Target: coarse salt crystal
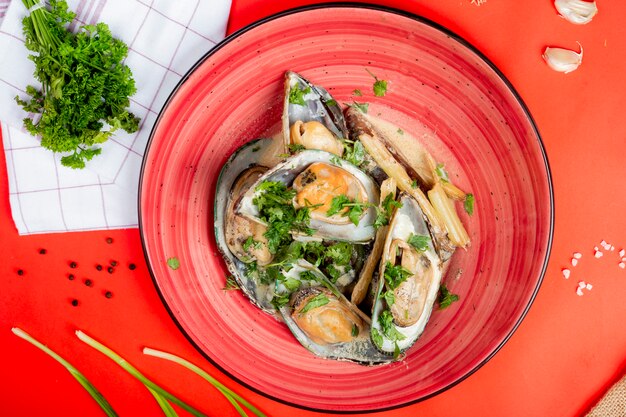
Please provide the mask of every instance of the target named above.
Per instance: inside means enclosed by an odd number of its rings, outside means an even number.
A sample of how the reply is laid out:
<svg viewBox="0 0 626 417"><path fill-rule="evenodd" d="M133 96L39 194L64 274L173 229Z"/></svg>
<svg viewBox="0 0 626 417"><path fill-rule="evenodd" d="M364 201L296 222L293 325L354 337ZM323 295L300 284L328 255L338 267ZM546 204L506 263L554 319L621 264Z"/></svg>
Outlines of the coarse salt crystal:
<svg viewBox="0 0 626 417"><path fill-rule="evenodd" d="M625 249L621 249L619 252L619 256L622 257L626 256L626 251Z"/></svg>
<svg viewBox="0 0 626 417"><path fill-rule="evenodd" d="M615 249L615 248L612 244L610 247L610 251L614 251Z"/></svg>
<svg viewBox="0 0 626 417"><path fill-rule="evenodd" d="M579 289L580 288L584 288L586 287L586 283L584 281L580 281L578 284Z"/></svg>
<svg viewBox="0 0 626 417"><path fill-rule="evenodd" d="M626 268L626 263L622 262L621 261L618 265L619 267L623 269Z"/></svg>
<svg viewBox="0 0 626 417"><path fill-rule="evenodd" d="M600 245L604 247L606 244L607 246L607 242L604 240L602 240L600 244Z"/></svg>
<svg viewBox="0 0 626 417"><path fill-rule="evenodd" d="M582 254L578 252L576 252L573 254L574 258L579 259L582 257Z"/></svg>
<svg viewBox="0 0 626 417"><path fill-rule="evenodd" d="M593 287L593 285L588 283L586 285L586 289L589 290L591 290Z"/></svg>
<svg viewBox="0 0 626 417"><path fill-rule="evenodd" d="M583 294L582 290L579 286L579 288L577 288L576 293L578 296L582 296Z"/></svg>
<svg viewBox="0 0 626 417"><path fill-rule="evenodd" d="M572 266L576 266L578 262L578 260L574 258L572 258L571 261Z"/></svg>
<svg viewBox="0 0 626 417"><path fill-rule="evenodd" d="M597 258L599 258L603 256L603 253L599 251L596 251L594 255Z"/></svg>
<svg viewBox="0 0 626 417"><path fill-rule="evenodd" d="M571 271L568 269L564 269L563 268L562 273L565 279L568 279L570 277Z"/></svg>

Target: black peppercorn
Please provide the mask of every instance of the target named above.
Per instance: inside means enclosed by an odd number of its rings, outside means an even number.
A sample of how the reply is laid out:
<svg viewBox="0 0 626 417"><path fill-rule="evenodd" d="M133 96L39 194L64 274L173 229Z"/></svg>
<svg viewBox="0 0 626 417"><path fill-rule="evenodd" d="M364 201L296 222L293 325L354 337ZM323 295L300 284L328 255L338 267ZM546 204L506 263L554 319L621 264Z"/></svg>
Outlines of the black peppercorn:
<svg viewBox="0 0 626 417"><path fill-rule="evenodd" d="M22 269L18 269L17 272L18 275L21 276L25 273L24 272Z"/></svg>
<svg viewBox="0 0 626 417"><path fill-rule="evenodd" d="M117 264L117 261L113 260L110 262L110 265L114 267L117 266L118 262Z"/></svg>
<svg viewBox="0 0 626 417"><path fill-rule="evenodd" d="M86 279L84 283L85 283L85 285L89 287L92 286L93 283L90 279Z"/></svg>
<svg viewBox="0 0 626 417"><path fill-rule="evenodd" d="M129 269L132 270L136 269L136 265L132 263L130 264L129 265Z"/></svg>
<svg viewBox="0 0 626 417"><path fill-rule="evenodd" d="M98 264L97 266L96 264L96 268L99 272L100 271L103 269L102 265Z"/></svg>
<svg viewBox="0 0 626 417"><path fill-rule="evenodd" d="M42 254L43 255L47 253L46 249L43 248L39 250L39 254Z"/></svg>
<svg viewBox="0 0 626 417"><path fill-rule="evenodd" d="M113 295L111 291L106 291L105 293L105 297L108 298L112 298Z"/></svg>
<svg viewBox="0 0 626 417"><path fill-rule="evenodd" d="M72 306L76 306L74 307L78 306L79 303L77 299L73 299L71 302Z"/></svg>
<svg viewBox="0 0 626 417"><path fill-rule="evenodd" d="M77 267L77 263L73 261L72 262L71 261L69 265L70 267L71 268L75 268Z"/></svg>
<svg viewBox="0 0 626 417"><path fill-rule="evenodd" d="M107 237L109 238L106 238L106 242L107 244L111 244L113 243L113 239L111 237Z"/></svg>
<svg viewBox="0 0 626 417"><path fill-rule="evenodd" d="M75 278L76 277L72 274L69 274L68 277L69 280L74 280Z"/></svg>
<svg viewBox="0 0 626 417"><path fill-rule="evenodd" d="M108 273L112 274L114 272L114 268L112 267L108 267L107 270Z"/></svg>

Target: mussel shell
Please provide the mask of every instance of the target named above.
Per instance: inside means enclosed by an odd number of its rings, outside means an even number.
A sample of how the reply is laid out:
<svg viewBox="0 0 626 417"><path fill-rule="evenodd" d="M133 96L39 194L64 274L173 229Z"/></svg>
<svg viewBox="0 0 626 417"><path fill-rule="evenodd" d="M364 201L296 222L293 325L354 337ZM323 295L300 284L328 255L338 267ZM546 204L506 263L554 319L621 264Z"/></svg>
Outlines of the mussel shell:
<svg viewBox="0 0 626 417"><path fill-rule="evenodd" d="M229 249L225 231L226 213L233 186L241 174L249 168L275 162L273 154L275 153L275 140L267 138L255 140L245 144L234 152L223 166L217 181L214 205L214 229L217 246L225 261L228 270L244 293L253 303L263 310L276 316L276 309L267 299L268 285L258 283L247 275L247 264L238 259Z"/></svg>
<svg viewBox="0 0 626 417"><path fill-rule="evenodd" d="M258 209L253 202L257 195L256 186L265 181L278 181L288 186L292 184L295 178L310 165L315 162L322 162L330 164L334 164L336 156L325 151L313 150L306 150L298 153L266 172L250 189L241 199L238 209L238 213L260 222ZM352 223L342 224L327 223L320 219L312 218L309 225L314 231L314 236L324 239L346 241L357 243L366 243L372 240L375 235L374 223L376 218L376 210L373 206L365 209L358 225ZM369 176L355 166L344 160L340 160L340 167L355 177L363 186L367 193L369 202L378 205L379 199L379 190L377 185Z"/></svg>
<svg viewBox="0 0 626 417"><path fill-rule="evenodd" d="M372 314L372 329L376 329L382 336L382 328L379 320L383 310L388 306L382 294L385 288L384 274L386 261L395 258L396 254L389 253L392 248L391 244L394 239L406 241L411 234L432 236L430 230L418 203L408 194L402 193L399 198L403 206L396 210L389 226L389 231L386 238L381 261L380 276L378 283L377 293ZM411 347L423 332L432 312L438 293L443 273L442 262L433 245L431 237L427 250L422 253L433 269L430 283L424 302L422 313L415 323L407 327L403 327L393 324L396 330L405 337L397 342L397 349L402 352ZM396 344L383 336L383 346L377 346L381 351L392 355L396 350Z"/></svg>

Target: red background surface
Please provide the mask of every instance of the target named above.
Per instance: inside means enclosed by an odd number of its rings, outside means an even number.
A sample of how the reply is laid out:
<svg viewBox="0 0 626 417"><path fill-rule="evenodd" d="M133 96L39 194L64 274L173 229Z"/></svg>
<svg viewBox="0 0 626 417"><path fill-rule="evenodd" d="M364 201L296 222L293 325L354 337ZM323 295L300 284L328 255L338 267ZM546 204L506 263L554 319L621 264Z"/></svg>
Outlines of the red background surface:
<svg viewBox="0 0 626 417"><path fill-rule="evenodd" d="M626 104L626 28L622 20L626 13L626 2L599 1L599 15L587 26L575 26L558 17L550 0L520 2L491 0L477 8L467 0L417 1L385 0L377 3L410 11L436 21L469 41L491 59L512 83L531 110L544 141L553 174L556 218L552 255L542 287L525 320L500 352L472 376L440 395L417 404L384 413L389 416L576 416L584 413L626 369L626 270L620 269L617 251L626 246L626 123L622 114ZM70 361L96 385L121 416L162 415L155 401L142 385L102 355L78 341L73 332L78 328L109 345L153 380L211 416L236 416L229 403L204 381L180 367L141 354L144 345L170 351L196 363L272 416L319 415L280 404L250 391L220 373L193 348L168 315L147 272L137 229L18 237L10 215L5 160L0 163L0 301L0 416L93 416L104 415L93 400L60 365L10 332L11 327L21 327ZM229 33L271 13L314 2L304 0L233 0ZM540 57L545 45L575 48L578 40L586 50L582 65L577 71L566 75L550 71ZM560 273L577 250L584 256L567 281ZM598 260L592 254L602 239L617 247ZM113 274L95 270L95 264L108 264L112 259L120 262ZM574 292L580 279L593 284L593 289L580 297ZM80 301L78 308L69 304L74 297ZM86 278L93 279L93 287L83 285ZM72 260L79 264L73 271L68 265ZM133 272L127 268L131 262L138 266ZM76 275L74 282L67 279L69 272ZM103 293L108 290L114 295L108 300ZM16 272L20 267L26 272L20 277Z"/></svg>

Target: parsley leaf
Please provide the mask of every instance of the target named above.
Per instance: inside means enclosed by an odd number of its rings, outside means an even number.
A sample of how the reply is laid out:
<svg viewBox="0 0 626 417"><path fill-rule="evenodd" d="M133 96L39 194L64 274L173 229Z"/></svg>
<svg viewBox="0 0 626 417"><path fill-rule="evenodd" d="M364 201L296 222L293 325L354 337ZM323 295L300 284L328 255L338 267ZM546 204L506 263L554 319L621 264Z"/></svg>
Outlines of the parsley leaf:
<svg viewBox="0 0 626 417"><path fill-rule="evenodd" d="M347 242L338 242L326 248L325 255L326 257L331 259L335 264L340 265L348 265L352 257L353 245Z"/></svg>
<svg viewBox="0 0 626 417"><path fill-rule="evenodd" d="M387 261L385 267L384 278L387 284L390 289L395 289L403 282L409 277L413 275L413 273L400 265L392 265L391 262Z"/></svg>
<svg viewBox="0 0 626 417"><path fill-rule="evenodd" d="M307 149L305 147L301 144L290 144L288 147L289 150L291 154L294 154Z"/></svg>
<svg viewBox="0 0 626 417"><path fill-rule="evenodd" d="M369 103L360 103L356 101L353 100L352 104L347 103L343 103L350 107L356 108L357 109L363 113L368 113Z"/></svg>
<svg viewBox="0 0 626 417"><path fill-rule="evenodd" d="M354 165L358 167L364 163L365 159L365 150L361 142L357 140L350 145L347 144L347 141L344 141L344 153L343 158Z"/></svg>
<svg viewBox="0 0 626 417"><path fill-rule="evenodd" d="M415 189L418 188L418 184L417 180L413 180L411 184L411 187Z"/></svg>
<svg viewBox="0 0 626 417"><path fill-rule="evenodd" d="M393 317L392 313L388 310L384 310L379 316L379 320L383 334L392 341L396 341L405 339L405 336L399 332L393 323Z"/></svg>
<svg viewBox="0 0 626 417"><path fill-rule="evenodd" d="M255 249L260 249L262 244L261 242L254 240L253 236L249 236L243 244L242 247L244 251L248 251L252 245Z"/></svg>
<svg viewBox="0 0 626 417"><path fill-rule="evenodd" d="M419 252L424 252L428 250L430 241L430 237L426 235L416 235L412 233L411 234L406 242Z"/></svg>
<svg viewBox="0 0 626 417"><path fill-rule="evenodd" d="M396 200L390 192L385 197L381 205L383 209L378 209L376 219L374 224L374 228L377 229L381 227L389 224L394 208L402 208L402 203Z"/></svg>
<svg viewBox="0 0 626 417"><path fill-rule="evenodd" d="M300 287L301 283L300 281L294 278L289 278L284 281L283 280L283 285L290 291L288 292L292 292L296 290Z"/></svg>
<svg viewBox="0 0 626 417"><path fill-rule="evenodd" d="M459 296L450 292L444 284L442 283L440 287L438 297L439 309L444 309L450 306L454 302L459 301Z"/></svg>
<svg viewBox="0 0 626 417"><path fill-rule="evenodd" d="M302 315L315 308L321 307L322 306L328 304L330 300L328 298L325 294L321 293L311 298L300 311L299 314Z"/></svg>
<svg viewBox="0 0 626 417"><path fill-rule="evenodd" d="M224 291L239 290L240 290L240 287L237 282L232 275L228 275L226 279L226 283L224 288L223 289Z"/></svg>
<svg viewBox="0 0 626 417"><path fill-rule="evenodd" d="M435 170L439 178L444 182L449 182L449 178L447 173L444 167L444 164L441 163L437 164L437 165Z"/></svg>
<svg viewBox="0 0 626 417"><path fill-rule="evenodd" d="M363 214L364 208L371 207L372 203L363 203L352 200L345 195L337 195L331 201L331 206L326 214L330 217L342 211L342 216L349 218L354 225L358 225L362 214Z"/></svg>
<svg viewBox="0 0 626 417"><path fill-rule="evenodd" d="M292 201L295 195L295 191L286 187L283 183L275 181L263 181L257 186L256 191L261 191L253 200L259 211L259 218L268 225L267 231L263 234L268 241L267 243L270 253L276 254L280 247L291 242L291 231L299 231L311 235L314 231L308 226L310 219L310 208L306 207L298 209L294 208Z"/></svg>
<svg viewBox="0 0 626 417"><path fill-rule="evenodd" d="M375 80L374 84L373 85L373 91L375 95L375 96L380 97L384 96L386 94L387 90L387 84L388 84L386 80L379 80L376 75L375 75L370 71L367 68L366 70Z"/></svg>
<svg viewBox="0 0 626 417"><path fill-rule="evenodd" d="M176 270L179 269L180 265L180 262L177 257L172 257L167 259L167 264L172 270Z"/></svg>
<svg viewBox="0 0 626 417"><path fill-rule="evenodd" d="M31 135L41 137L41 146L52 151L65 154L61 159L62 165L77 169L84 168L87 162L102 151L97 145L106 142L118 128L130 133L138 131L139 119L128 110L130 103L129 97L135 93L136 89L131 70L124 62L129 48L120 40L113 37L108 26L103 23L82 26L76 34L65 28L75 17L64 0L51 0L48 7L36 8L22 20L26 48L33 53L28 58L35 63L35 78L41 82L43 90L27 85L26 92L30 97L25 100L15 96L16 101L27 112L34 114L33 118L24 118L24 126ZM39 2L33 0L22 0L26 8L31 8Z"/></svg>
<svg viewBox="0 0 626 417"><path fill-rule="evenodd" d="M302 89L297 85L290 88L289 97L289 103L293 104L302 105L302 106L306 105L304 97L307 94L311 92L310 85Z"/></svg>
<svg viewBox="0 0 626 417"><path fill-rule="evenodd" d="M285 294L275 294L272 299L271 303L277 310L281 308L289 303L290 296L291 295L287 293Z"/></svg>
<svg viewBox="0 0 626 417"><path fill-rule="evenodd" d="M352 95L357 96L362 96L362 93L360 89L354 89L352 93Z"/></svg>
<svg viewBox="0 0 626 417"><path fill-rule="evenodd" d="M470 215L473 215L474 209L475 199L473 194L469 193L467 193L464 202L464 208L466 212Z"/></svg>
<svg viewBox="0 0 626 417"><path fill-rule="evenodd" d="M382 296L385 300L388 306L391 307L395 302L395 296L393 292L391 291L385 291L382 295Z"/></svg>

